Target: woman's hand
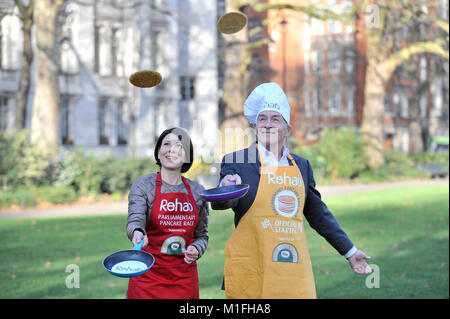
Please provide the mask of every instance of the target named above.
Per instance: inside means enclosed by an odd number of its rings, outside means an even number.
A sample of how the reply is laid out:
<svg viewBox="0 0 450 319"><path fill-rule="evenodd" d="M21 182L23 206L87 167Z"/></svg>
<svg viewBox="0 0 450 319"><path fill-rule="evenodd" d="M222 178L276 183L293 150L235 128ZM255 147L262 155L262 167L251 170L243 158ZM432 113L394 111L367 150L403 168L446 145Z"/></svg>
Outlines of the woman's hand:
<svg viewBox="0 0 450 319"><path fill-rule="evenodd" d="M186 249L185 254L185 259L184 257L185 262L189 264L193 262L199 258L199 253L197 249L193 246L191 245Z"/></svg>
<svg viewBox="0 0 450 319"><path fill-rule="evenodd" d="M144 236L142 232L138 230L136 230L133 232L133 236L132 241L134 247L137 243L140 243L143 238L144 241L142 248L148 245L148 240L147 236Z"/></svg>

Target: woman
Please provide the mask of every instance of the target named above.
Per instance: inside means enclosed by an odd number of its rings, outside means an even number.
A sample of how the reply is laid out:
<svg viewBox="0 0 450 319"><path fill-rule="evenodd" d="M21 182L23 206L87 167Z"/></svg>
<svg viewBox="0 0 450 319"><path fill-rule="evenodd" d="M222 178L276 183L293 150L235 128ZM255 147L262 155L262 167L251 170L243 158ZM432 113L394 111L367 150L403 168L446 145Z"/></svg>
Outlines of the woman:
<svg viewBox="0 0 450 319"><path fill-rule="evenodd" d="M189 136L185 130L178 128L172 128L164 131L160 136L156 144L154 153L156 162L160 167L160 172L139 177L132 185L129 195L127 234L134 245L144 239L143 249L155 256L155 262L152 268L146 273L138 277L130 278L127 295L129 299L140 298L165 299L199 299L199 286L196 260L202 256L206 249L208 241L208 204L200 198L199 193L205 188L197 183L183 177L181 173L187 172L193 163L193 146Z"/></svg>

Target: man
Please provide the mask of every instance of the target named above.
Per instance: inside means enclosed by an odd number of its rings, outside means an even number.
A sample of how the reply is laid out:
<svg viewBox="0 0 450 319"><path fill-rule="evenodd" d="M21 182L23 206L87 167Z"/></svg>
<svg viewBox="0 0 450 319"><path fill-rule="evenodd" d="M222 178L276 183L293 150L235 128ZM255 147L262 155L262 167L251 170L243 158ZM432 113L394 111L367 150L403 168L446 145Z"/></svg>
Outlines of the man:
<svg viewBox="0 0 450 319"><path fill-rule="evenodd" d="M226 296L230 298L316 298L315 283L304 231L304 219L342 255L347 258L352 269L359 274L367 274L372 271L365 260L371 258L355 247L321 199L320 193L316 190L312 169L308 160L290 153L285 143L292 130L290 124L290 108L286 96L281 88L275 83L264 83L255 88L244 103L244 114L249 122L255 129L257 141L248 148L226 155L222 160L220 186L245 183L250 185L249 192L239 200L212 203L212 209L226 209L231 207L235 214L235 231L226 244L225 255L224 281Z"/></svg>

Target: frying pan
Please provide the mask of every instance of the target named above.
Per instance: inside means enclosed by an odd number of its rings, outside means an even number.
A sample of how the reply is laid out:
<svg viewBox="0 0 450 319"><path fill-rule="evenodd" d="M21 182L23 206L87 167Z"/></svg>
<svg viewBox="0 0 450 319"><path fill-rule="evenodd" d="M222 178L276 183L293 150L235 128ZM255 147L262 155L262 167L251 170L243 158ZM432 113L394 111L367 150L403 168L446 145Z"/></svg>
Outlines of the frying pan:
<svg viewBox="0 0 450 319"><path fill-rule="evenodd" d="M116 252L106 257L103 261L103 266L107 271L113 275L120 277L135 277L143 274L147 272L153 265L155 260L153 255L147 252L141 250L144 240L141 240L141 242L136 244L132 250L125 250Z"/></svg>
<svg viewBox="0 0 450 319"><path fill-rule="evenodd" d="M241 184L237 185L231 185L219 187L214 188L202 191L199 194L204 200L212 202L221 201L226 201L240 198L246 195L249 189L249 184Z"/></svg>

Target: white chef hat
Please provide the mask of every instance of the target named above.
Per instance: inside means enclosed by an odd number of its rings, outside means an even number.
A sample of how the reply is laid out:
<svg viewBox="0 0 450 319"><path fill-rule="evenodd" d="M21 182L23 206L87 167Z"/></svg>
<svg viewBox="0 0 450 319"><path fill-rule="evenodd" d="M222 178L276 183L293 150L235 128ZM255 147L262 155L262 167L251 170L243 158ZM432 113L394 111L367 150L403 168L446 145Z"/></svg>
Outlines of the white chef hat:
<svg viewBox="0 0 450 319"><path fill-rule="evenodd" d="M288 124L290 123L290 107L286 96L284 92L278 84L273 82L269 83L263 83L256 87L250 94L244 103L244 115L250 124L255 124L259 113L266 111L275 111L281 114Z"/></svg>

